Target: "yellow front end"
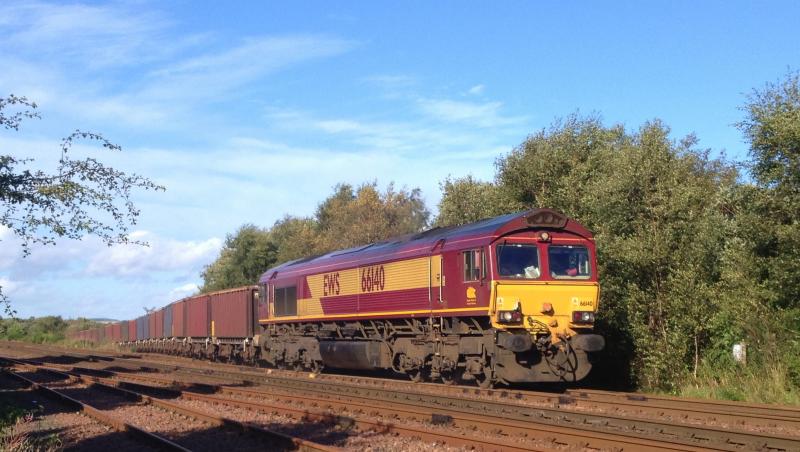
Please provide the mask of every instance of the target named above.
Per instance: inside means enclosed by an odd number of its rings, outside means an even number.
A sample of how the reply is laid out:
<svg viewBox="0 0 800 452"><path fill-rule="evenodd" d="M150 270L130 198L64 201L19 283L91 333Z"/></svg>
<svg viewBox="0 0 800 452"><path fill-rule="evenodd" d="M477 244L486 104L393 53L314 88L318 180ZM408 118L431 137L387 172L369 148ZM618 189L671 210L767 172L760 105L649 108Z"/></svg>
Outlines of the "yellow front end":
<svg viewBox="0 0 800 452"><path fill-rule="evenodd" d="M553 342L558 342L560 337L570 337L579 332L589 332L593 327L593 322L573 322L573 311L597 313L600 285L596 282L571 280L567 281L516 281L502 280L493 281L491 315L493 327L499 330L526 329L534 336L546 334L548 329ZM501 323L498 319L498 313L502 311L513 311L518 309L522 314L522 321L518 323Z"/></svg>

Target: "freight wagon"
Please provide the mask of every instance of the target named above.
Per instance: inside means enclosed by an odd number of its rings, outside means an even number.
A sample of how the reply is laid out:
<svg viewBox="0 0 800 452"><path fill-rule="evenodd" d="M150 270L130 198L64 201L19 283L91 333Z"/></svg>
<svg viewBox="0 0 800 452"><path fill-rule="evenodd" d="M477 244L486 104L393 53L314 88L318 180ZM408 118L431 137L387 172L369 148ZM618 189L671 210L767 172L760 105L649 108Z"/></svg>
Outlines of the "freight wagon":
<svg viewBox="0 0 800 452"><path fill-rule="evenodd" d="M256 285L194 296L173 303L157 312L158 318L162 319L156 336L135 345L138 351L178 354L202 358L218 359L222 358L232 361L242 361L254 358L253 338L258 328L257 317L258 294Z"/></svg>

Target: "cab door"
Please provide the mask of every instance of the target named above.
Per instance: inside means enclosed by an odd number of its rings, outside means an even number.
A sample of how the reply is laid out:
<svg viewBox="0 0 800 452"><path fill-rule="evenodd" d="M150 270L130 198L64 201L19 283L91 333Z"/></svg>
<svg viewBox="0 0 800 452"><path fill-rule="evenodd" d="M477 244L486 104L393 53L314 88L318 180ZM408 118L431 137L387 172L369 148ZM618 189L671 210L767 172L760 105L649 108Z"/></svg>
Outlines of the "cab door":
<svg viewBox="0 0 800 452"><path fill-rule="evenodd" d="M448 253L446 257L448 263L445 267L445 276L447 283L447 289L445 293L448 300L448 308L453 309L465 309L489 306L490 288L488 273L488 258L483 247L472 247Z"/></svg>
<svg viewBox="0 0 800 452"><path fill-rule="evenodd" d="M446 278L444 275L444 267L445 263L444 254L442 250L446 239L441 239L431 248L429 259L429 268L428 272L429 286L428 288L429 308L432 312L445 308L446 304L445 288L446 286Z"/></svg>
<svg viewBox="0 0 800 452"><path fill-rule="evenodd" d="M258 285L258 300L256 312L256 316L257 320L266 320L269 316L268 296L269 292L268 283Z"/></svg>

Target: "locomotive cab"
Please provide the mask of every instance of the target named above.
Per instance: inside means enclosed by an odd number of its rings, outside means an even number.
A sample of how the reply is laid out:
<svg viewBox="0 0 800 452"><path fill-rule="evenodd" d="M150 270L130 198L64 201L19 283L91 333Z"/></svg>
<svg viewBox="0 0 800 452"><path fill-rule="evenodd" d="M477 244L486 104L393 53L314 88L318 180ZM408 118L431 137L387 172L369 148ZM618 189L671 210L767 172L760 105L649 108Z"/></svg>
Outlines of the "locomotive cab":
<svg viewBox="0 0 800 452"><path fill-rule="evenodd" d="M545 228L538 225L506 235L495 241L491 249L493 255L491 321L496 333L495 362L503 367L502 378L508 382L543 381L578 381L591 370L590 354L601 350L604 346L603 337L592 333L599 297L594 239L563 229L556 224L547 224Z"/></svg>

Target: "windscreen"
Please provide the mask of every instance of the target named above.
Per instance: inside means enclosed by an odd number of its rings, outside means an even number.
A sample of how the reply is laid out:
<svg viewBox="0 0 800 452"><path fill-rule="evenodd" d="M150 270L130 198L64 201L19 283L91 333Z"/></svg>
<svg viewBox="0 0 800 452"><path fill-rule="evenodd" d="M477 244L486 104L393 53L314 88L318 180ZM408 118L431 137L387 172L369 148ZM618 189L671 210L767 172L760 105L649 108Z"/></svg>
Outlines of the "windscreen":
<svg viewBox="0 0 800 452"><path fill-rule="evenodd" d="M540 267L538 249L535 245L511 244L503 244L497 246L498 269L500 277L505 278L512 278L535 279L540 278Z"/></svg>
<svg viewBox="0 0 800 452"><path fill-rule="evenodd" d="M558 279L588 279L591 275L591 269L588 249L584 246L551 245L548 249L549 266L551 277Z"/></svg>

